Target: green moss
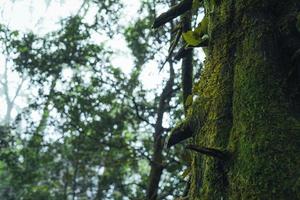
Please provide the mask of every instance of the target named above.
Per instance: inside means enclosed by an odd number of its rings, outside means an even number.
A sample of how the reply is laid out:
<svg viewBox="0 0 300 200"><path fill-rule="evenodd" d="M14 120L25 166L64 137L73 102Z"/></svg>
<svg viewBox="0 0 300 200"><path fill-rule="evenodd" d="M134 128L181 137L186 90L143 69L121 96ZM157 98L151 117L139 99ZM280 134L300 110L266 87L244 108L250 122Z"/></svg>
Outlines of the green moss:
<svg viewBox="0 0 300 200"><path fill-rule="evenodd" d="M294 118L294 113L289 107L289 100L285 98L284 89L284 78L278 69L284 65L278 56L280 52L273 24L276 22L276 18L269 17L268 13L260 12L269 6L273 6L274 2L267 1L260 7L259 1L223 1L214 11L210 18L209 27L211 41L208 50L210 56L205 62L205 68L201 79L194 89L195 100L188 113L188 120L196 133L193 143L202 146L210 147L227 150L232 154L231 160L223 162L194 153L192 169L192 183L189 195L193 199L299 199L300 155L300 133L299 119Z"/></svg>

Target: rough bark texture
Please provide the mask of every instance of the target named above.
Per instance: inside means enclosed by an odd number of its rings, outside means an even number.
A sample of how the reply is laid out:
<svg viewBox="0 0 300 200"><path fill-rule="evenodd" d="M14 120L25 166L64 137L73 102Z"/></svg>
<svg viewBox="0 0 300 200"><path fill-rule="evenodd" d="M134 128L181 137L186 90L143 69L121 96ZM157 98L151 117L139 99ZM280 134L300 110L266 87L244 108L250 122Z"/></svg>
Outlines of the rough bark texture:
<svg viewBox="0 0 300 200"><path fill-rule="evenodd" d="M191 180L191 185L188 199L300 199L300 157L299 78L296 74L295 64L291 59L295 51L300 48L299 41L299 34L294 31L295 16L300 9L299 0L276 1L272 0L216 0L206 4L206 14L209 18L209 33L210 39L204 71L200 82L196 85L194 95L198 95L189 111L190 126L197 132L193 144L228 152L231 156L226 160L222 160L196 153L193 153Z"/></svg>

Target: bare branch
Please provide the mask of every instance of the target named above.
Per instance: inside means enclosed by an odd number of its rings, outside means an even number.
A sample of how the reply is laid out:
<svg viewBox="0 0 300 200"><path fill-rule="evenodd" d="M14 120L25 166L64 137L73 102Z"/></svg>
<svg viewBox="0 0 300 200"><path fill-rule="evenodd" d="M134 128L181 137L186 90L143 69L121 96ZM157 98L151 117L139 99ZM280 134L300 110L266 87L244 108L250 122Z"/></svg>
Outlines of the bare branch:
<svg viewBox="0 0 300 200"><path fill-rule="evenodd" d="M192 4L193 0L183 0L178 4L173 6L167 11L163 13L155 19L155 20L152 27L155 28L157 28L163 25L168 22L184 13L192 8Z"/></svg>
<svg viewBox="0 0 300 200"><path fill-rule="evenodd" d="M218 158L222 160L226 159L227 157L227 155L223 152L219 150L213 148L201 147L194 145L189 145L185 147L187 148L185 149L189 149L197 152L200 153L210 156Z"/></svg>
<svg viewBox="0 0 300 200"><path fill-rule="evenodd" d="M166 63L172 58L173 54L173 53L175 49L178 44L182 34L182 29L178 29L177 33L176 34L175 38L172 43L169 49L169 54L166 59L162 66L161 67L159 71L161 71Z"/></svg>
<svg viewBox="0 0 300 200"><path fill-rule="evenodd" d="M150 120L148 120L142 116L140 115L139 108L137 102L136 102L134 97L133 96L132 101L134 105L135 112L137 116L140 120L146 122L149 126L150 124L153 128L155 125L150 122L148 121Z"/></svg>
<svg viewBox="0 0 300 200"><path fill-rule="evenodd" d="M15 100L19 95L21 89L24 83L25 79L25 77L23 76L20 84L19 84L15 94L12 100L11 101L12 104L14 104Z"/></svg>

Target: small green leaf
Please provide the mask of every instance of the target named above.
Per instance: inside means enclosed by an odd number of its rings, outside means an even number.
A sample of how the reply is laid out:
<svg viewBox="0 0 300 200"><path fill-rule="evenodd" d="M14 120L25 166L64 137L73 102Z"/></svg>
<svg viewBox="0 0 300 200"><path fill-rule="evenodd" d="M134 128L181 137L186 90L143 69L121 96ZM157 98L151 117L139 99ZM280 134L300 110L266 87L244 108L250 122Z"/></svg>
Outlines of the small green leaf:
<svg viewBox="0 0 300 200"><path fill-rule="evenodd" d="M194 46L197 46L200 42L200 38L197 38L194 33L193 31L189 31L187 32L182 34L183 36L183 38L187 44Z"/></svg>
<svg viewBox="0 0 300 200"><path fill-rule="evenodd" d="M183 35L183 39L186 41L188 45L194 46L198 46L204 39L208 39L206 38L203 39L201 38L207 34L208 20L208 19L209 18L205 17L203 19L198 25L195 29L194 31L189 31L185 33L181 34Z"/></svg>
<svg viewBox="0 0 300 200"><path fill-rule="evenodd" d="M21 48L20 46L18 50L22 53L24 53L28 51L28 48L25 46L21 46Z"/></svg>
<svg viewBox="0 0 300 200"><path fill-rule="evenodd" d="M208 23L208 18L206 17L205 16L202 20L195 29L195 31L194 29L195 34L199 35L201 37L205 34L207 33Z"/></svg>
<svg viewBox="0 0 300 200"><path fill-rule="evenodd" d="M189 95L186 100L185 103L186 106L188 106L192 105L193 101L193 95Z"/></svg>
<svg viewBox="0 0 300 200"><path fill-rule="evenodd" d="M11 32L11 35L16 36L20 35L19 34L19 32L18 31L15 31Z"/></svg>

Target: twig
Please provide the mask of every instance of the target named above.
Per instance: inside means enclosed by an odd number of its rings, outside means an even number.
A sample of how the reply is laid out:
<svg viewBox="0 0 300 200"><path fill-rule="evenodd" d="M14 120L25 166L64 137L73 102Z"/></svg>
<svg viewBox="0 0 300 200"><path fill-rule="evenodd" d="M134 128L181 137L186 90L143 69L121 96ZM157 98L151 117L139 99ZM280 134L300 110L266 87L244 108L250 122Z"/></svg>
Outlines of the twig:
<svg viewBox="0 0 300 200"><path fill-rule="evenodd" d="M219 150L213 148L201 147L194 145L188 145L187 144L186 149L189 149L195 151L199 153L206 154L204 155L210 156L224 160L227 157L225 153Z"/></svg>
<svg viewBox="0 0 300 200"><path fill-rule="evenodd" d="M152 27L155 28L157 28L163 25L168 22L184 13L192 8L192 4L193 0L183 0L178 4L174 6L173 6L167 11L163 13L155 19L155 20Z"/></svg>
<svg viewBox="0 0 300 200"><path fill-rule="evenodd" d="M156 126L147 120L147 119L140 115L138 106L137 102L136 102L134 97L133 96L132 101L134 105L135 112L137 116L140 120L145 122L149 125L154 126L152 127Z"/></svg>
<svg viewBox="0 0 300 200"><path fill-rule="evenodd" d="M166 63L171 60L174 51L176 47L177 46L182 34L182 29L179 29L177 32L177 33L174 40L171 45L169 49L169 54L166 59L162 66L161 67L159 71L161 71Z"/></svg>

